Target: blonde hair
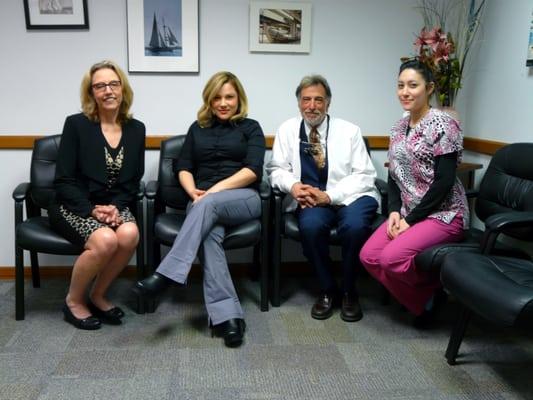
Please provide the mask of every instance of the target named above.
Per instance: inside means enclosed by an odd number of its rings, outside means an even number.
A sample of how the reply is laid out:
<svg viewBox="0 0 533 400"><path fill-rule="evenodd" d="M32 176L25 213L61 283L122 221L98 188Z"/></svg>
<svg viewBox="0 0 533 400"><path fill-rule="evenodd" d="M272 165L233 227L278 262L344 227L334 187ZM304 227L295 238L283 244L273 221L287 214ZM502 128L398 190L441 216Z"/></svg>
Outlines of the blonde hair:
<svg viewBox="0 0 533 400"><path fill-rule="evenodd" d="M220 71L213 75L206 84L202 93L203 104L197 114L197 120L201 128L203 128L212 126L215 118L211 106L212 101L219 92L224 84L229 83L233 86L237 93L238 97L238 105L237 112L230 118L230 122L234 123L242 120L247 117L248 109L248 101L243 87L238 78L230 72L224 71Z"/></svg>
<svg viewBox="0 0 533 400"><path fill-rule="evenodd" d="M92 85L92 78L95 72L101 69L111 69L117 74L121 83L122 93L122 103L121 103L117 119L120 124L132 118L132 116L129 111L133 101L133 92L126 75L122 69L114 62L109 60L104 60L93 65L85 74L82 80L80 91L80 93L82 112L91 120L95 122L99 122L99 117L97 105L93 94Z"/></svg>

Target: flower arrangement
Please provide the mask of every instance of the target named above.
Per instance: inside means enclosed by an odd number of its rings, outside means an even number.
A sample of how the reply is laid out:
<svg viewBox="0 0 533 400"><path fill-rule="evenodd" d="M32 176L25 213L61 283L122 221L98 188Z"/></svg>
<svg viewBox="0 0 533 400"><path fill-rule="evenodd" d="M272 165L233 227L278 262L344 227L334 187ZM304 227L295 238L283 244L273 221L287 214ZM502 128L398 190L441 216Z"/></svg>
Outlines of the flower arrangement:
<svg viewBox="0 0 533 400"><path fill-rule="evenodd" d="M435 79L437 101L441 106L453 107L459 90L462 84L463 74L468 55L479 27L482 14L486 0L450 0L446 1L434 0L419 0L418 8L424 18L424 26L414 42L416 57L431 68ZM454 22L451 30L447 30L449 21Z"/></svg>

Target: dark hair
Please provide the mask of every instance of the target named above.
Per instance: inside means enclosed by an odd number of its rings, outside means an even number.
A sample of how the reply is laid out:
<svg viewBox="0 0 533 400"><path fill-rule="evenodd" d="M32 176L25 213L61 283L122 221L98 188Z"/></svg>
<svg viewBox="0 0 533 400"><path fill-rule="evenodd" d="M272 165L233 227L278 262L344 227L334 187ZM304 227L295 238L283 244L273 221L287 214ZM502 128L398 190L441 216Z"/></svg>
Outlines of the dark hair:
<svg viewBox="0 0 533 400"><path fill-rule="evenodd" d="M418 72L424 79L427 85L428 84L434 81L433 73L426 63L420 61L418 58L413 59L409 59L403 62L400 67L398 76L406 69L412 69Z"/></svg>

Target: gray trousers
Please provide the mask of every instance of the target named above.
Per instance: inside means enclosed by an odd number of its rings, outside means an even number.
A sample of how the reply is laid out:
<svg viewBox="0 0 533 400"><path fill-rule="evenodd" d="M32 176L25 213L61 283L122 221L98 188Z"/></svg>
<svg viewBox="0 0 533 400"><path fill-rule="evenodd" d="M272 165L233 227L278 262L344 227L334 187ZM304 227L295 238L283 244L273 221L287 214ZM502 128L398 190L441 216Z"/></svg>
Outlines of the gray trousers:
<svg viewBox="0 0 533 400"><path fill-rule="evenodd" d="M261 204L259 194L251 188L226 190L208 195L196 203L189 203L185 220L177 236L171 249L157 268L157 272L179 283L185 283L193 262L197 255L204 269L203 280L204 297L207 311L211 322L215 325L233 318L243 318L243 311L238 298L230 275L224 250L222 245L225 234L225 228L241 224L252 219L258 218L261 214Z"/></svg>

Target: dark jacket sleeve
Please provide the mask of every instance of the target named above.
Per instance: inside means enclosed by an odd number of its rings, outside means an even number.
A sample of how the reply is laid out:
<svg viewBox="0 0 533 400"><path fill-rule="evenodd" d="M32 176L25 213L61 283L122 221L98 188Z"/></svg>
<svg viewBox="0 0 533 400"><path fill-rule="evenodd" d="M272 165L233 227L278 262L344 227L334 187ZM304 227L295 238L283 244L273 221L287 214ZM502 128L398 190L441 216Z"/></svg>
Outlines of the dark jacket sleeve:
<svg viewBox="0 0 533 400"><path fill-rule="evenodd" d="M132 154L131 159L129 160L134 171L132 178L118 184L116 189L116 193L113 196L110 203L114 205L120 210L121 210L130 205L135 199L139 189L140 182L144 174L145 156L145 125L137 120L131 122L131 128L130 128L122 134L131 135L133 140L129 141L129 146L124 151Z"/></svg>
<svg viewBox="0 0 533 400"><path fill-rule="evenodd" d="M448 195L454 184L456 176L457 161L458 153L454 152L435 157L434 176L434 180L423 197L418 205L405 218L405 220L410 226L424 219L439 207Z"/></svg>
<svg viewBox="0 0 533 400"><path fill-rule="evenodd" d="M69 116L66 120L63 128L56 166L56 173L54 183L58 201L66 207L70 211L82 217L86 217L90 215L93 207L89 199L89 194L81 181L80 183L77 176L79 153L80 149L78 128L74 122L73 116Z"/></svg>
<svg viewBox="0 0 533 400"><path fill-rule="evenodd" d="M401 197L400 190L396 183L392 177L389 171L387 184L388 188L388 209L389 213L394 212L400 212L401 208Z"/></svg>
<svg viewBox="0 0 533 400"><path fill-rule="evenodd" d="M246 128L247 144L247 153L245 158L243 161L243 167L248 168L254 172L257 178L256 182L260 182L262 178L265 150L265 138L261 127L257 121L253 120L248 120L250 122Z"/></svg>

